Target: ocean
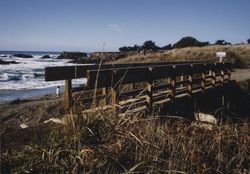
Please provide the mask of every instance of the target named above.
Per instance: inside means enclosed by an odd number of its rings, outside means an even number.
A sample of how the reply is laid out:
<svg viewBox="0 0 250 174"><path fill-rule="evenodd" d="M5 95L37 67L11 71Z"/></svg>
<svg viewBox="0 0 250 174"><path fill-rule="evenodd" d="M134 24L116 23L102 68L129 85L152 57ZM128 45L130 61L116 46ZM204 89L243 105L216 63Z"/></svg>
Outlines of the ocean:
<svg viewBox="0 0 250 174"><path fill-rule="evenodd" d="M15 61L19 63L17 64L0 65L0 102L11 101L11 100L22 99L43 95L55 93L57 86L61 86L62 91L63 89L64 81L45 82L45 76L44 67L57 66L75 65L71 63L67 63L70 59L56 59L60 52L42 52L20 51L0 51L0 59L4 61ZM28 54L33 56L33 58L23 58L15 57L14 54ZM80 79L72 81L74 85L85 83L87 79ZM45 55L49 55L51 58L41 58Z"/></svg>

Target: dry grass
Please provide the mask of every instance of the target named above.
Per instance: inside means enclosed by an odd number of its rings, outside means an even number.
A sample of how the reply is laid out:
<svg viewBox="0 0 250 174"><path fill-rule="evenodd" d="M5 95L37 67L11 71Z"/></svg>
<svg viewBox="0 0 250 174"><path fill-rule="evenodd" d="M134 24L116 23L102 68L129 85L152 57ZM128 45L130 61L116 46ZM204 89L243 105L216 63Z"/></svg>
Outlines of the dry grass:
<svg viewBox="0 0 250 174"><path fill-rule="evenodd" d="M233 58L237 61L250 62L250 44L246 44L242 45L226 45L220 46L218 45L202 47L192 47L177 49L170 50L166 51L148 52L145 54L141 52L142 53L137 53L131 54L131 53L127 56L123 58L116 61L114 62L117 63L130 63L132 59L135 62L149 62L170 61L180 61L201 60L216 60L216 52L220 51L224 51L227 52L227 57L231 59L232 58Z"/></svg>
<svg viewBox="0 0 250 174"><path fill-rule="evenodd" d="M105 113L98 112L87 115L81 114L67 116L67 125L53 131L49 134L44 134L40 131L40 136L31 143L15 151L2 153L1 160L3 169L10 169L14 172L45 173L243 173L249 171L249 150L250 145L249 126L248 122L239 124L226 123L222 123L211 131L192 126L190 121L178 118L159 118L154 116L149 118L124 116L124 118L110 112Z"/></svg>
<svg viewBox="0 0 250 174"><path fill-rule="evenodd" d="M48 125L52 131L48 133L48 129L40 129L35 132L30 131L28 136L33 135L32 140L14 148L10 147L1 152L1 173L245 173L249 172L249 152L250 148L249 121L238 123L222 122L211 131L193 125L191 121L180 118L152 116L146 118L142 115L132 116L121 116L110 111L107 112L97 111L92 113L71 115L65 116L66 124L61 126ZM182 60L190 60L191 57L198 57L202 60L211 57L216 49L219 51L226 51L225 49L237 51L241 50L239 56L245 55L249 56L249 47L237 46L212 46L201 48L188 48L171 50L159 53L147 54L141 57L137 54L121 61L133 60L133 62L140 61L158 61L166 57L170 60L175 60L179 57ZM15 135L9 138L14 139Z"/></svg>

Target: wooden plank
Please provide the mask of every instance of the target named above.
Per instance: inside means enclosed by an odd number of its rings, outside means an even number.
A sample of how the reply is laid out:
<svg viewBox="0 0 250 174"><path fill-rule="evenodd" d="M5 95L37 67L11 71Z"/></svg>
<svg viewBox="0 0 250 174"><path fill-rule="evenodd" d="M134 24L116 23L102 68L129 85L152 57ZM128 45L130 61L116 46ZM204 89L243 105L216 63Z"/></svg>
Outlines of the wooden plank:
<svg viewBox="0 0 250 174"><path fill-rule="evenodd" d="M191 68L190 64L186 64L182 65L176 65L175 68L175 76L179 76L183 74L188 74L191 70Z"/></svg>
<svg viewBox="0 0 250 174"><path fill-rule="evenodd" d="M126 97L132 96L137 97L137 95L140 95L138 94L142 95L146 92L142 92L145 90L141 88L139 89L132 90L128 91L122 92L120 94L121 97L125 96Z"/></svg>
<svg viewBox="0 0 250 174"><path fill-rule="evenodd" d="M93 103L93 96L89 97L81 98L77 101L84 103ZM104 99L106 96L102 95L97 95L96 98L96 100Z"/></svg>
<svg viewBox="0 0 250 174"><path fill-rule="evenodd" d="M72 92L76 92L83 91L87 89L86 86L78 86L80 87L76 87L72 88Z"/></svg>
<svg viewBox="0 0 250 174"><path fill-rule="evenodd" d="M176 62L163 62L147 63L143 63L123 64L103 64L100 66L99 64L91 65L85 65L67 66L49 67L45 67L45 81L52 81L63 80L81 78L85 78L87 74L87 70L98 70L99 68L102 69L120 68L139 67L151 66L168 65L179 64L198 63L210 63L212 62L204 61L199 62L191 61L185 61L183 62L180 61Z"/></svg>
<svg viewBox="0 0 250 174"><path fill-rule="evenodd" d="M147 63L143 63L123 64L103 64L100 66L99 64L91 65L84 65L68 66L48 67L45 68L45 81L52 81L63 80L81 78L85 78L87 74L87 70L98 70L99 68L103 69L118 68L140 67L145 66L151 66L164 65L177 64L192 63L195 61L190 61L188 62L163 62ZM210 63L207 61L203 61L203 63Z"/></svg>
<svg viewBox="0 0 250 174"><path fill-rule="evenodd" d="M146 101L144 100L136 100L138 101L130 102L129 104L121 106L121 108L119 108L119 111L125 112L129 110L143 106L145 107L146 105Z"/></svg>
<svg viewBox="0 0 250 174"><path fill-rule="evenodd" d="M166 84L162 83L160 84L154 85L153 87L153 91L164 89L170 88L172 86L170 84Z"/></svg>
<svg viewBox="0 0 250 174"><path fill-rule="evenodd" d="M182 87L186 86L189 82L188 80L182 80L184 81L179 81L175 83L176 87L178 86Z"/></svg>
<svg viewBox="0 0 250 174"><path fill-rule="evenodd" d="M107 69L109 70L99 70L101 71L95 70L88 70L87 73L87 86L91 89L98 88L109 87L114 86L113 81L113 70Z"/></svg>
<svg viewBox="0 0 250 174"><path fill-rule="evenodd" d="M142 107L138 107L134 109L128 110L127 109L125 113L120 113L119 116L124 116L133 114L133 115L137 113L145 111L146 107L147 106L140 106Z"/></svg>
<svg viewBox="0 0 250 174"><path fill-rule="evenodd" d="M156 80L172 76L174 75L174 70L173 66L166 65L164 66L156 66L151 68L151 78L155 80Z"/></svg>
<svg viewBox="0 0 250 174"><path fill-rule="evenodd" d="M155 80L161 78L171 75L172 77L173 73L172 66L164 65L165 66L150 67L146 67L126 68L121 68L113 70L114 69L94 70L88 70L87 73L87 86L90 88L95 88L97 76L98 78L97 88L107 87L113 85L117 85L126 84L130 83L145 82L149 80L149 75L150 73L150 78L152 78ZM114 70L116 72L115 73L112 79L112 74Z"/></svg>

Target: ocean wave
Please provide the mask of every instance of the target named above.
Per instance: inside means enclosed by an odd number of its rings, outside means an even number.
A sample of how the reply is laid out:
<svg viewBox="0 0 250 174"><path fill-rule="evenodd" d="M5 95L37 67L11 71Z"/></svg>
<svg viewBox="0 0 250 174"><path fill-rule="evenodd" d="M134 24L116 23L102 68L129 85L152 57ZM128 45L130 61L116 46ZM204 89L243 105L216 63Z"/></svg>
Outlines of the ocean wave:
<svg viewBox="0 0 250 174"><path fill-rule="evenodd" d="M17 81L22 79L22 76L17 74L13 74L5 73L1 75L0 76L0 81L2 82L11 81L14 80L12 81Z"/></svg>
<svg viewBox="0 0 250 174"><path fill-rule="evenodd" d="M14 81L27 80L38 78L44 77L44 73L39 73L23 74L17 74L5 73L1 75L0 76L0 82Z"/></svg>

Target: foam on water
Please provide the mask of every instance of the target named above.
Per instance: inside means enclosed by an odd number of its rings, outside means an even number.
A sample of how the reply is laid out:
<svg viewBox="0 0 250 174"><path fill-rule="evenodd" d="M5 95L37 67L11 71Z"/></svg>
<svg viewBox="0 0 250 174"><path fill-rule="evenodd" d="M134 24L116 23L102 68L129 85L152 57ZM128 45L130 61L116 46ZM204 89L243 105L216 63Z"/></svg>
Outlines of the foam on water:
<svg viewBox="0 0 250 174"><path fill-rule="evenodd" d="M20 64L0 65L0 92L1 94L1 90L13 90L36 89L41 89L50 87L63 85L64 83L63 81L47 82L44 81L44 68L46 67L53 66L57 66L74 65L67 63L69 59L57 59L55 58L59 55L54 54L50 54L51 58L43 58L41 57L45 54L33 54L33 58L22 58L16 57L10 54L2 54L1 53L0 58L1 59L5 61L15 61L19 63ZM73 80L74 84L81 84L86 83L86 79L79 79L77 80Z"/></svg>

